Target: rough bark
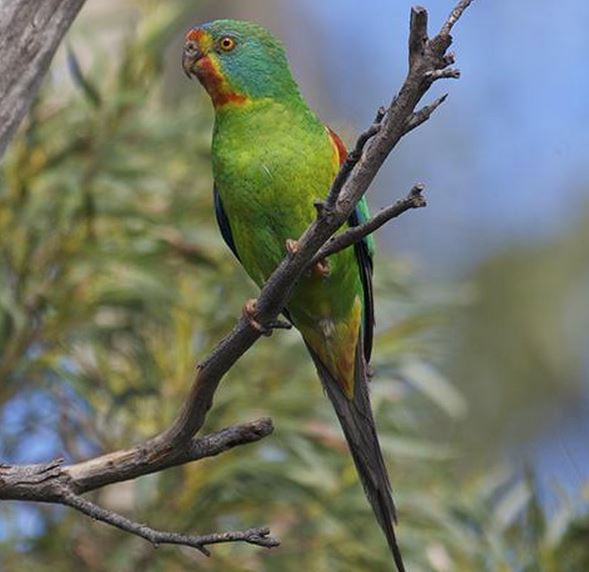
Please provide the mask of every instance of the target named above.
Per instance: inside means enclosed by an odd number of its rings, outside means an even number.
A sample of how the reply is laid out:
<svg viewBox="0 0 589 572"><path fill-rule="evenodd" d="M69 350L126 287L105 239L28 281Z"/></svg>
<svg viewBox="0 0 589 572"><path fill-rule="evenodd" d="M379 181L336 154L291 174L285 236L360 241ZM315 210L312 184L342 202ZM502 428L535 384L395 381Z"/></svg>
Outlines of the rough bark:
<svg viewBox="0 0 589 572"><path fill-rule="evenodd" d="M47 71L58 46L86 0L0 0L0 160L10 140L29 108Z"/></svg>

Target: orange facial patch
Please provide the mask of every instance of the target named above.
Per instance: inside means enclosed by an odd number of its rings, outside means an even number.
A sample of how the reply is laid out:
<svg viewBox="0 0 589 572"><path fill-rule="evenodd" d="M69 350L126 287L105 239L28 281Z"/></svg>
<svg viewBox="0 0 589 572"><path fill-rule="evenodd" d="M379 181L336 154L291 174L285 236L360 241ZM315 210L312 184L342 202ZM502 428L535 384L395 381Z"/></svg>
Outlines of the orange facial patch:
<svg viewBox="0 0 589 572"><path fill-rule="evenodd" d="M215 52L215 41L209 32L200 28L194 28L187 33L185 41L194 43L202 55L195 63L194 70L198 78L209 94L212 100L214 105L217 109L225 106L229 104L240 105L250 101L247 97L236 92L232 87L226 76L223 73L218 57Z"/></svg>
<svg viewBox="0 0 589 572"><path fill-rule="evenodd" d="M187 41L191 41L198 42L199 37L202 35L202 31L198 29L191 29L186 35L185 40Z"/></svg>
<svg viewBox="0 0 589 572"><path fill-rule="evenodd" d="M247 97L241 94L236 93L231 87L225 76L222 73L218 59L214 54L209 54L197 61L196 68L196 72L199 79L209 94L215 107L219 108L229 104L242 105L249 101Z"/></svg>
<svg viewBox="0 0 589 572"><path fill-rule="evenodd" d="M194 42L198 47L198 49L205 53L210 50L213 44L213 39L209 33L201 28L194 28L186 34L186 42Z"/></svg>

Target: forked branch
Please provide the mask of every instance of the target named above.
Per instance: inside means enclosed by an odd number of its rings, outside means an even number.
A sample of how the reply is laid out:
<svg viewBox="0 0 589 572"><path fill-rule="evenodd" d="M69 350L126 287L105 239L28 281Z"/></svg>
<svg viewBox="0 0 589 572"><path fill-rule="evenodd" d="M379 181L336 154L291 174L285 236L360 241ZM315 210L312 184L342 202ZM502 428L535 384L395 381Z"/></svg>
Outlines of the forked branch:
<svg viewBox="0 0 589 572"><path fill-rule="evenodd" d="M360 241L377 230L391 220L400 216L406 212L413 209L423 208L427 206L426 200L423 195L424 186L420 184L414 186L408 195L404 198L378 212L374 217L367 222L351 228L342 233L331 238L319 251L312 260L312 264L316 264L322 260Z"/></svg>

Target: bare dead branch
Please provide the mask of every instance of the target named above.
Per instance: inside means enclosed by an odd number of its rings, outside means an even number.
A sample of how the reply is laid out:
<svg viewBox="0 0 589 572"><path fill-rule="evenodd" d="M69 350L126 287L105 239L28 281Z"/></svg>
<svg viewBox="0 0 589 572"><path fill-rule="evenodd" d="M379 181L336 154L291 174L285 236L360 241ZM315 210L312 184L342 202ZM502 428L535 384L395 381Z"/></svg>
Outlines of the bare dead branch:
<svg viewBox="0 0 589 572"><path fill-rule="evenodd" d="M261 440L273 432L273 424L269 418L262 418L255 421L232 427L201 437L192 439L187 446L172 455L157 457L151 455L145 445L104 455L73 465L63 465L60 461L39 465L24 465L16 466L0 465L0 500L28 500L51 501L53 495L62 493L61 485L78 495L110 484L134 479L180 465L218 455L232 448Z"/></svg>
<svg viewBox="0 0 589 572"><path fill-rule="evenodd" d="M366 223L351 228L342 233L331 238L319 251L313 259L311 265L315 264L340 251L358 242L378 229L391 220L398 217L408 211L414 209L426 207L427 205L426 201L422 194L424 189L424 185L415 185L406 198L400 200L388 207L382 210Z"/></svg>
<svg viewBox="0 0 589 572"><path fill-rule="evenodd" d="M473 0L461 0L453 10L447 19L441 30L441 35L448 35L451 33L452 29L457 22L461 17L468 7L472 4Z"/></svg>
<svg viewBox="0 0 589 572"><path fill-rule="evenodd" d="M55 51L86 0L45 0L41 3L37 0L11 0L0 2L0 84L0 159L4 153L7 145L28 109L47 71Z"/></svg>
<svg viewBox="0 0 589 572"><path fill-rule="evenodd" d="M198 538L187 535L158 531L147 526L133 521L112 511L103 508L80 496L67 491L62 496L57 498L55 502L71 507L97 521L113 526L131 534L141 537L150 542L155 546L166 543L183 545L195 548L207 556L210 556L209 551L204 548Z"/></svg>
<svg viewBox="0 0 589 572"><path fill-rule="evenodd" d="M185 546L194 548L209 557L211 553L206 549L207 545L236 542L243 542L268 548L280 546L280 541L271 536L268 528L258 528L232 532L217 533L201 536L187 535L187 534L158 531L144 524L140 524L114 512L103 508L80 496L66 491L63 497L56 501L78 511L96 520L115 527L146 540L156 547L163 544L171 544Z"/></svg>
<svg viewBox="0 0 589 572"><path fill-rule="evenodd" d="M409 46L409 64L410 68L415 66L417 61L424 56L424 51L428 41L428 14L426 9L420 6L415 6L411 11Z"/></svg>
<svg viewBox="0 0 589 572"><path fill-rule="evenodd" d="M356 144L353 150L349 152L332 185L326 201L316 201L315 205L318 210L318 214L321 216L323 207L333 208L344 184L349 177L353 169L361 158L365 148L371 138L375 136L379 131L386 112L386 108L382 107L377 111L376 118L370 127L358 137Z"/></svg>
<svg viewBox="0 0 589 572"><path fill-rule="evenodd" d="M446 69L441 69L430 71L425 74L425 77L432 81L436 81L440 79L460 79L460 71L456 69L452 68L448 68Z"/></svg>
<svg viewBox="0 0 589 572"><path fill-rule="evenodd" d="M257 441L272 433L273 425L271 419L263 418L255 421L227 428L200 438L193 438L189 445L175 456L149 459L144 447L112 453L70 466L64 465L61 459L46 464L13 466L0 465L0 499L45 502L69 506L92 518L148 540L153 544L179 544L195 548L208 555L207 545L225 542L246 542L266 547L278 546L279 541L269 535L269 530L264 528L197 536L158 531L99 506L80 496L81 493L99 488L105 485L130 480L168 468L220 454L232 448Z"/></svg>
<svg viewBox="0 0 589 572"><path fill-rule="evenodd" d="M405 133L408 133L421 125L428 120L438 107L447 100L448 94L445 94L432 103L411 114L407 121Z"/></svg>

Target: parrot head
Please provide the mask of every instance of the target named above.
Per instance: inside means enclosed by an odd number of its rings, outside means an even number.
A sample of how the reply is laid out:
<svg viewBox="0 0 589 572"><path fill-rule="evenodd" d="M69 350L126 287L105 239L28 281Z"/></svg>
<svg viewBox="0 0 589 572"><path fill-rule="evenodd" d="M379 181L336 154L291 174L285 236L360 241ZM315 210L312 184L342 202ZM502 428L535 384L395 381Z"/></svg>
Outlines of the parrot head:
<svg viewBox="0 0 589 572"><path fill-rule="evenodd" d="M185 73L190 77L197 77L209 94L216 108L220 108L230 104L244 104L253 100L266 98L277 99L298 95L297 86L292 78L284 50L280 42L261 26L249 22L230 20L218 20L195 27L188 31L185 40L182 62Z"/></svg>

